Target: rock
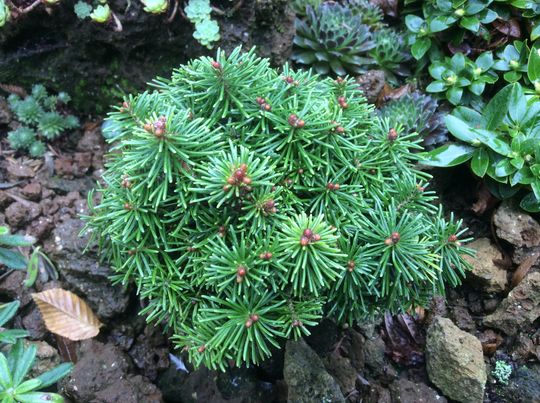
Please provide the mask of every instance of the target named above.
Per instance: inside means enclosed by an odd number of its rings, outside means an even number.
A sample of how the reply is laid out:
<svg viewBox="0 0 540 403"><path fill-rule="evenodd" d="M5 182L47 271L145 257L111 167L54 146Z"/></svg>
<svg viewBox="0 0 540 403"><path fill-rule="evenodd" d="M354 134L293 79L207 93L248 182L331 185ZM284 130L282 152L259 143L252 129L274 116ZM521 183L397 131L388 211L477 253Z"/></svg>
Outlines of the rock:
<svg viewBox="0 0 540 403"><path fill-rule="evenodd" d="M92 154L89 152L75 152L77 153L62 156L56 159L54 164L55 168L55 173L60 176L69 178L80 177L84 176L88 171L92 164Z"/></svg>
<svg viewBox="0 0 540 403"><path fill-rule="evenodd" d="M183 392L184 388L183 384L188 376L186 372L179 370L172 365L159 375L157 384L159 388L162 393L163 397L167 402L174 403L183 403L181 396Z"/></svg>
<svg viewBox="0 0 540 403"><path fill-rule="evenodd" d="M39 216L41 212L40 204L28 201L23 202L15 202L9 205L7 209L5 210L6 220L12 228L17 228L33 220Z"/></svg>
<svg viewBox="0 0 540 403"><path fill-rule="evenodd" d="M499 293L505 291L507 284L507 272L503 269L497 266L494 262L496 260L502 260L502 255L498 249L492 245L489 239L485 238L480 238L466 246L476 250L476 257L464 256L465 260L471 264L472 270L470 273L473 278L472 284L481 288L487 292Z"/></svg>
<svg viewBox="0 0 540 403"><path fill-rule="evenodd" d="M34 170L29 166L20 162L19 160L10 160L7 164L6 169L9 177L15 180L25 179L26 178L30 178L34 176Z"/></svg>
<svg viewBox="0 0 540 403"><path fill-rule="evenodd" d="M51 177L46 179L44 185L48 188L56 191L59 193L67 194L71 191L75 191L84 194L95 187L95 181L89 176L83 176L85 177L74 179L69 179L57 177Z"/></svg>
<svg viewBox="0 0 540 403"><path fill-rule="evenodd" d="M428 329L426 345L426 357L427 371L430 379L447 397L462 403L479 403L483 402L484 389L487 378L486 371L486 366L483 359L482 348L480 341L472 335L461 330L448 319L444 318L436 318Z"/></svg>
<svg viewBox="0 0 540 403"><path fill-rule="evenodd" d="M380 70L371 70L359 76L356 81L359 84L359 88L363 93L369 103L375 103L381 91L383 90L386 80L384 71Z"/></svg>
<svg viewBox="0 0 540 403"><path fill-rule="evenodd" d="M359 371L363 371L365 365L364 346L365 342L365 338L358 332L351 328L347 329L347 334L349 337L347 341L348 346L347 350L349 358L354 368Z"/></svg>
<svg viewBox="0 0 540 403"><path fill-rule="evenodd" d="M354 390L357 378L357 373L351 364L351 361L347 358L342 356L337 352L333 352L324 358L324 364L329 373L336 379L344 396L345 396Z"/></svg>
<svg viewBox="0 0 540 403"><path fill-rule="evenodd" d="M32 201L39 201L41 196L42 190L41 184L38 182L31 182L24 186L21 190L21 194L28 199Z"/></svg>
<svg viewBox="0 0 540 403"><path fill-rule="evenodd" d="M377 383L373 382L363 383L360 388L360 394L361 398L359 401L363 403L393 403L390 391L381 385Z"/></svg>
<svg viewBox="0 0 540 403"><path fill-rule="evenodd" d="M390 385L390 390L392 398L392 402L397 403L446 403L447 399L440 395L433 389L423 383L415 383L409 380L403 378L399 378Z"/></svg>
<svg viewBox="0 0 540 403"><path fill-rule="evenodd" d="M140 375L129 374L132 368L131 362L128 356L115 346L101 343L95 340L88 340L81 343L78 353L78 360L72 371L61 383L66 394L76 402L103 403L137 403L141 402L150 403L159 403L163 401L160 391L146 378Z"/></svg>
<svg viewBox="0 0 540 403"><path fill-rule="evenodd" d="M306 341L311 348L318 354L322 356L328 353L335 345L338 341L338 335L339 329L335 322L331 320L327 319L323 319L317 326L311 329L311 333L306 339Z"/></svg>
<svg viewBox="0 0 540 403"><path fill-rule="evenodd" d="M531 247L540 245L540 224L527 214L509 202L505 201L500 206L495 213L493 220L496 230L497 235L508 242L517 247Z"/></svg>
<svg viewBox="0 0 540 403"><path fill-rule="evenodd" d="M167 346L167 341L162 332L163 329L159 326L150 325L145 328L143 333L138 336L134 344L131 348L128 353L142 373L152 381L156 379L159 371L166 370L169 366L169 350Z"/></svg>
<svg viewBox="0 0 540 403"><path fill-rule="evenodd" d="M456 306L451 309L451 318L459 328L465 331L474 331L476 328L475 324L471 316L466 307Z"/></svg>
<svg viewBox="0 0 540 403"><path fill-rule="evenodd" d="M499 400L509 403L540 403L540 365L536 364L529 367L525 366L520 366L511 376L508 385L496 392L499 398L505 400Z"/></svg>
<svg viewBox="0 0 540 403"><path fill-rule="evenodd" d="M32 299L29 292L27 288L23 287L23 282L26 277L26 271L16 270L10 273L0 281L0 295L5 296L9 300L17 300L20 302L21 308L28 304Z"/></svg>
<svg viewBox="0 0 540 403"><path fill-rule="evenodd" d="M532 325L535 320L540 317L540 272L529 272L523 279L508 295L501 303L495 312L484 318L484 325L501 330L509 335L514 335L520 330Z"/></svg>
<svg viewBox="0 0 540 403"><path fill-rule="evenodd" d="M44 324L41 314L38 308L34 305L31 309L29 313L25 315L22 319L22 323L24 328L29 332L29 338L36 340L43 339L47 331Z"/></svg>
<svg viewBox="0 0 540 403"><path fill-rule="evenodd" d="M35 345L37 348L36 361L35 359L34 365L29 372L29 379L36 377L56 367L61 363L61 359L58 351L47 343L43 341L25 341L24 342L26 346L31 345Z"/></svg>
<svg viewBox="0 0 540 403"><path fill-rule="evenodd" d="M103 319L109 319L125 311L129 303L129 291L120 285L111 285L109 278L111 272L109 267L99 262L96 251L91 248L84 254L82 253L89 241L88 236L79 237L84 222L78 219L69 218L57 224L53 232L54 246L48 251L68 285L79 294L83 294L84 298L99 317Z"/></svg>
<svg viewBox="0 0 540 403"><path fill-rule="evenodd" d="M365 361L366 366L372 371L375 376L383 375L386 366L385 355L385 351L386 347L384 342L379 335L375 335L374 338L367 338L364 343L364 349L363 349Z"/></svg>
<svg viewBox="0 0 540 403"><path fill-rule="evenodd" d="M25 232L29 235L34 237L38 240L46 238L50 233L54 227L54 223L52 218L48 216L40 216L37 220L33 220L26 228Z"/></svg>
<svg viewBox="0 0 540 403"><path fill-rule="evenodd" d="M315 401L319 402L323 401L328 402L346 402L338 384L334 378L327 373L321 360L317 354L302 339L298 341L287 340L284 367L284 378L288 386L288 397L287 401L293 403L310 403Z"/></svg>

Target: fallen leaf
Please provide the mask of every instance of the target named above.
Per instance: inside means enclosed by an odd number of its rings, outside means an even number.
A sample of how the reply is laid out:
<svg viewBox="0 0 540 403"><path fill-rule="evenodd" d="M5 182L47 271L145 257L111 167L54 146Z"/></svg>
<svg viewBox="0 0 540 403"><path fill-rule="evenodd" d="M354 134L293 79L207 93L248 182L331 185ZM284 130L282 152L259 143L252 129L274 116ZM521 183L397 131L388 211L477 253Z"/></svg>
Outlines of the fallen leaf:
<svg viewBox="0 0 540 403"><path fill-rule="evenodd" d="M43 317L47 329L53 333L74 341L88 339L97 335L102 324L86 303L76 295L68 291L58 288L56 288L31 295L36 303Z"/></svg>
<svg viewBox="0 0 540 403"><path fill-rule="evenodd" d="M514 18L506 21L500 19L493 21L493 25L497 30L505 35L516 38L521 38L521 30L518 19Z"/></svg>
<svg viewBox="0 0 540 403"><path fill-rule="evenodd" d="M391 88L386 82L377 99L376 106L380 108L382 106L389 101L399 99L405 95L409 94L414 90L411 84L407 84L395 89Z"/></svg>
<svg viewBox="0 0 540 403"><path fill-rule="evenodd" d="M511 281L510 290L516 287L523 279L530 269L537 261L540 256L539 252L534 252L523 261L517 268L512 277Z"/></svg>

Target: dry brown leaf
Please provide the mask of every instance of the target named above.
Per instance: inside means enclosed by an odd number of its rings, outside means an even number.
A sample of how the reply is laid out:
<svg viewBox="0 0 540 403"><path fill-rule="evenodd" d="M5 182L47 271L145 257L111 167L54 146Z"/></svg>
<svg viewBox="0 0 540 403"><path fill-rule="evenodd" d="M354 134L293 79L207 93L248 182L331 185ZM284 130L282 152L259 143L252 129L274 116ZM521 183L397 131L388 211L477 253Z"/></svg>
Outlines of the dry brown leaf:
<svg viewBox="0 0 540 403"><path fill-rule="evenodd" d="M512 277L510 288L511 290L521 283L526 274L528 273L531 268L537 261L540 256L540 253L534 252L524 260L517 268Z"/></svg>
<svg viewBox="0 0 540 403"><path fill-rule="evenodd" d="M48 330L54 333L74 341L88 339L97 335L102 324L97 317L86 303L76 295L68 291L58 288L56 288L39 293L31 294L41 313Z"/></svg>

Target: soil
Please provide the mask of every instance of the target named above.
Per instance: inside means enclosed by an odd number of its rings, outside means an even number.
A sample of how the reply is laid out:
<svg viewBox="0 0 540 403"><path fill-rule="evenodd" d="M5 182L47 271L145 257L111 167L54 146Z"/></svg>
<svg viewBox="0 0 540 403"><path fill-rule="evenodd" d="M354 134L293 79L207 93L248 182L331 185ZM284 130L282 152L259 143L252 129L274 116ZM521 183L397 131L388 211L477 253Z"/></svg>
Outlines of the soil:
<svg viewBox="0 0 540 403"><path fill-rule="evenodd" d="M287 402L286 352L278 349L270 360L257 368L232 368L226 373L191 368L182 352L173 350L166 331L159 326L148 326L137 313L142 307L133 289L109 284L110 269L93 247L83 253L89 239L77 237L83 226L80 216L88 213L87 198L103 170L103 156L107 149L100 132L100 119L87 119L82 128L51 144L51 150L39 161L9 151L4 137L11 117L4 100L0 96L0 225L8 224L13 231L34 236L57 268L44 267L35 285L29 289L22 288L23 272L4 272L0 276L0 299L7 301L18 299L22 305L13 324L29 331L31 341L40 343L42 361L52 366L61 359L77 361L74 371L60 383L59 391L73 402ZM483 402L540 402L540 335L538 315L540 291L537 287L538 261L529 259L540 247L540 239L528 237L525 244L512 243L503 235L513 221L501 219L501 202L491 197L478 179L464 166L445 170L433 170L433 184L447 213L453 211L469 229L465 235L476 239L485 238L495 251L493 264L508 277L504 289L491 288L471 275L461 287L448 291L447 299L435 298L429 308L410 315L387 316L349 328L340 328L327 319L314 329L306 344L288 348L287 353L302 354L319 379L324 379L337 395L349 402L446 402L437 386L431 382L426 366L426 332L437 316L447 317L462 330L480 339L489 374ZM69 91L75 96L74 111L100 115L121 90L138 90L144 82L194 56L209 53L191 38L192 27L184 21L169 25L141 11L141 4L133 1L125 15L120 16L125 30L116 34L106 28L76 21L68 8L57 8L50 14L44 11L27 16L7 30L0 31L0 82L25 86L41 81L52 89ZM231 17L220 19L223 48L229 49L240 43L250 46L259 45L259 52L279 65L287 59L294 30L293 17L284 0L246 0ZM105 325L96 339L73 344L49 334L29 294L58 286L73 291L86 300ZM508 361L515 371L507 386L495 380L490 371L496 360ZM500 310L511 305L526 308L523 321L513 321ZM521 224L524 235L535 232L534 216ZM122 0L115 0L114 9L127 9ZM225 10L230 1L214 2ZM494 222L497 214L504 225L497 227ZM378 83L363 81L371 90Z"/></svg>

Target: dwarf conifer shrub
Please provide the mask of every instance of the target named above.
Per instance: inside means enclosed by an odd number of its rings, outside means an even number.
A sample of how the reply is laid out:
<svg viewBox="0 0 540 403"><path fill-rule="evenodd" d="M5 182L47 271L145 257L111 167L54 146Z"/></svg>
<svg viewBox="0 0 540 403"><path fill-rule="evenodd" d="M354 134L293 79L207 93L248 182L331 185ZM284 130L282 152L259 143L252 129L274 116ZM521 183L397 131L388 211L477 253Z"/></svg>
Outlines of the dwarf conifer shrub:
<svg viewBox="0 0 540 403"><path fill-rule="evenodd" d="M147 304L143 311L149 320L165 322L173 331L176 344L187 350L193 363L223 369L230 359L238 365L262 362L284 339L303 336L326 315L342 323L350 323L381 310L401 311L426 302L431 295L445 292L445 284L458 285L467 267L461 255L470 251L462 246L460 222L444 218L441 209L434 205L434 193L426 189L429 175L415 169L417 135L400 135L400 129L377 119L352 79L323 79L309 71L293 71L286 65L280 70L269 67L268 61L237 49L228 56L219 51L215 60L205 56L175 70L171 79L157 79L153 84L155 90L130 97L110 115L108 129L116 134L96 206L92 207L87 226L97 237L115 271L115 282L134 283Z"/></svg>

